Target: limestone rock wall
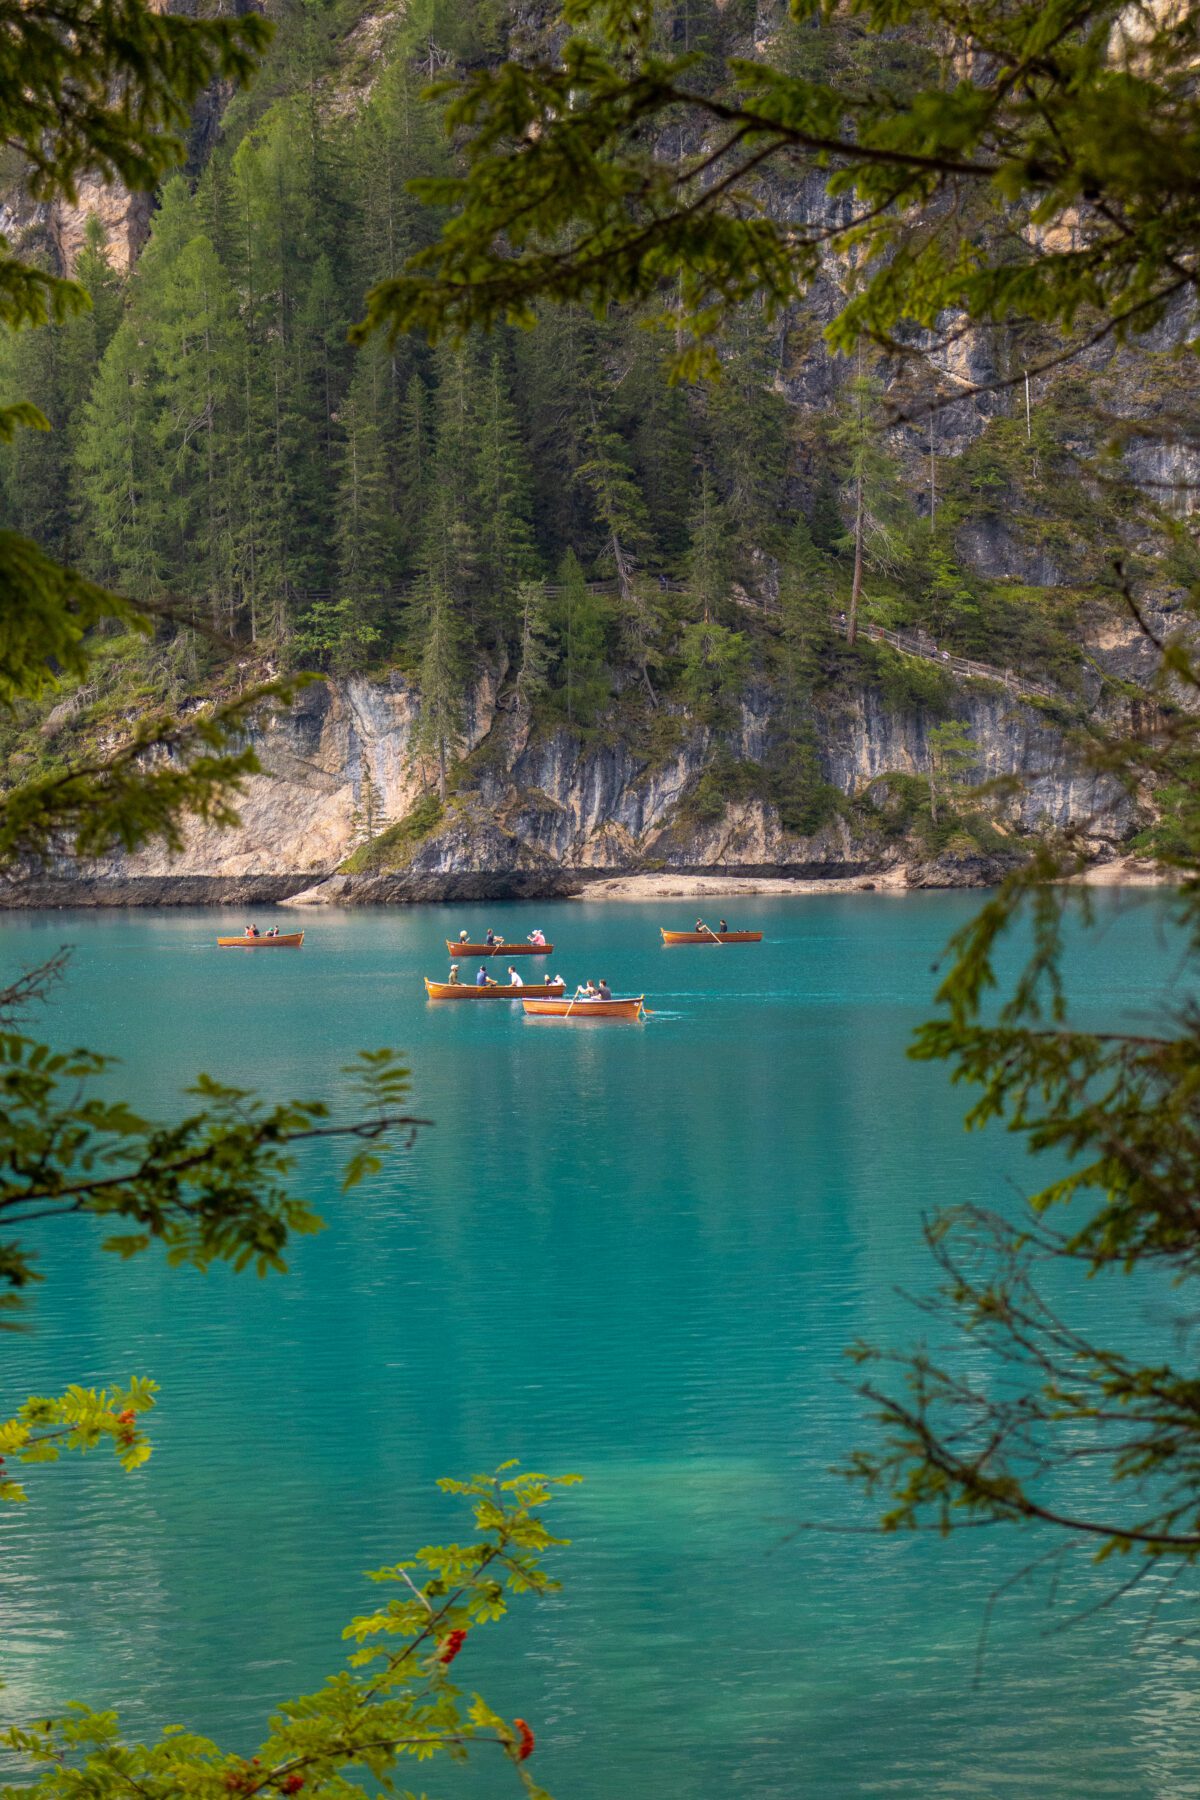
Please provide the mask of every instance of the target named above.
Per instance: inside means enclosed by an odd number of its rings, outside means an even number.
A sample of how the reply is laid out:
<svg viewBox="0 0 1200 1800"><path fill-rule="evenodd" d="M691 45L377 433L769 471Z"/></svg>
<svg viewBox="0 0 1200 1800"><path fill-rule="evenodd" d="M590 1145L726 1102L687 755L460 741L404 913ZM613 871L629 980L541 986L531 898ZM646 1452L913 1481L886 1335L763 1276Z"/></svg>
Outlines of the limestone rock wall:
<svg viewBox="0 0 1200 1800"><path fill-rule="evenodd" d="M707 729L683 724L676 749L655 758L622 737L585 746L565 730L533 737L497 706L493 688L485 682L472 698L465 747L481 751L435 829L400 854L406 876L423 895L457 892L474 877L503 877L543 891L561 891L562 878L641 868L850 876L886 869L904 858L906 850L871 827L836 818L809 838L786 832L774 807L760 799L730 802L719 819L695 816L687 801L715 749ZM424 791L412 756L418 699L399 677L331 681L308 688L291 711L260 728L255 745L268 774L250 781L235 831L193 827L181 857L153 851L92 866L83 873L93 880L285 881L293 888L319 883L334 873L359 841L364 779L369 776L388 821L401 821ZM1132 802L1112 784L1087 772L1061 730L1032 708L999 693L964 690L957 708L981 749L980 778L1019 775L1023 784L1005 814L1013 834L1072 823L1088 832L1101 852L1128 835L1134 819ZM848 796L895 772L920 775L929 768L929 717L887 710L877 695L865 691L817 719L823 775ZM748 696L729 750L757 763L769 754L773 730L767 694Z"/></svg>

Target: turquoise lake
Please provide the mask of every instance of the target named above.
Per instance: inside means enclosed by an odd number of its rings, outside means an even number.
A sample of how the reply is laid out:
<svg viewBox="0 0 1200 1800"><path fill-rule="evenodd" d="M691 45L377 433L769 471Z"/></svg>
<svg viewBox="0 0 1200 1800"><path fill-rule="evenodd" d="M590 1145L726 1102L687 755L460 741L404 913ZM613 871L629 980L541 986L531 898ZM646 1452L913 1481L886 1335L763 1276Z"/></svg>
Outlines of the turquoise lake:
<svg viewBox="0 0 1200 1800"><path fill-rule="evenodd" d="M473 1637L456 1672L503 1713L528 1718L538 1734L536 1773L558 1800L823 1800L823 1796L1171 1800L1200 1793L1197 1662L1187 1607L1121 1604L1061 1629L1110 1579L1070 1563L1051 1610L1044 1582L1018 1584L998 1602L978 1661L987 1597L1047 1544L1009 1532L899 1541L797 1527L869 1522L870 1505L828 1468L868 1433L843 1351L855 1338L910 1343L923 1323L904 1294L931 1284L919 1221L932 1207L968 1197L1007 1207L1033 1174L1018 1142L962 1131L965 1094L903 1052L929 1005L932 961L976 897L851 895L729 903L730 922L764 930L762 947L663 950L657 927L692 922L695 904L578 903L304 913L301 952L217 952L215 938L244 920L198 910L0 917L0 975L73 944L71 974L29 1029L120 1055L114 1087L163 1118L199 1069L281 1096L331 1094L355 1049L391 1043L412 1059L414 1109L435 1123L381 1175L342 1199L331 1154L304 1165L329 1229L296 1247L286 1279L168 1273L154 1255L122 1268L86 1225L53 1228L28 1335L5 1337L6 1407L29 1391L150 1374L162 1385L152 1462L131 1480L100 1458L34 1473L32 1505L4 1512L0 1707L8 1719L56 1711L72 1696L120 1708L132 1733L183 1721L249 1753L274 1702L315 1685L342 1659L341 1625L373 1600L361 1572L464 1530L433 1481L512 1458L587 1478L555 1504L563 1593ZM646 995L655 1013L642 1025L530 1021L509 1004L428 1005L420 977L445 975L444 937L491 924L515 940L540 924L557 946L548 968ZM1156 898L1108 902L1099 952L1075 969L1075 987L1093 1014L1124 1023L1153 1016L1177 969L1170 942L1146 929ZM518 1792L512 1771L482 1748L465 1772L412 1765L414 1787L489 1800ZM1117 1283L1076 1303L1104 1307L1127 1336L1164 1343L1172 1300ZM260 908L259 926L298 918Z"/></svg>

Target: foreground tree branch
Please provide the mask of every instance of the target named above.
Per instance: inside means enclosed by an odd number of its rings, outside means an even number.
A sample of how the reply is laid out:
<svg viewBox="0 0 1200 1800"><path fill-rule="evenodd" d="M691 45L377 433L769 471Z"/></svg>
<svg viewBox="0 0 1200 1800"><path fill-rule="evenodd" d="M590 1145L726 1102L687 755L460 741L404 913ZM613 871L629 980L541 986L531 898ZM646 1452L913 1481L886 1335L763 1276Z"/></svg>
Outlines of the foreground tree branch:
<svg viewBox="0 0 1200 1800"><path fill-rule="evenodd" d="M403 1759L445 1757L460 1763L475 1744L495 1747L507 1759L529 1800L548 1800L527 1767L536 1747L536 1734L524 1719L505 1720L477 1695L466 1702L450 1671L476 1630L504 1616L511 1596L552 1593L560 1586L543 1568L544 1553L563 1547L567 1540L550 1534L540 1514L556 1487L570 1486L579 1478L518 1472L511 1462L492 1474L438 1483L444 1491L471 1503L475 1541L422 1549L412 1558L372 1572L370 1580L405 1590L372 1612L352 1620L342 1635L357 1645L344 1670L330 1677L320 1690L281 1704L257 1755L247 1758L180 1728L169 1729L155 1745L124 1741L115 1715L77 1706L64 1721L49 1719L1 1732L0 1741L36 1774L30 1785L0 1789L6 1800L21 1794L63 1800L84 1790L102 1800L134 1791L148 1800L176 1800L181 1794L210 1797L311 1794L342 1797L362 1793L363 1773L375 1787L389 1788Z"/></svg>

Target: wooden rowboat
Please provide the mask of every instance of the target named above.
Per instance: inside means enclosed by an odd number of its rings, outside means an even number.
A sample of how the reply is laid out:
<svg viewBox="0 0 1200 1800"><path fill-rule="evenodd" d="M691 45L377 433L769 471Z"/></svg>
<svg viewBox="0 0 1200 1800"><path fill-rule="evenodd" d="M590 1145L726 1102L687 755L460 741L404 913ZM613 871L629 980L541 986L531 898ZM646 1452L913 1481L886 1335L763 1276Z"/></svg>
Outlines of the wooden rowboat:
<svg viewBox="0 0 1200 1800"><path fill-rule="evenodd" d="M304 931L296 933L279 935L271 937L264 935L250 937L243 935L217 938L218 948L238 947L255 949L280 947L299 948L303 943Z"/></svg>
<svg viewBox="0 0 1200 1800"><path fill-rule="evenodd" d="M542 956L551 954L555 948L553 944L536 945L528 943L498 944L492 945L463 943L446 940L446 948L452 958L467 958L508 955L527 955Z"/></svg>
<svg viewBox="0 0 1200 1800"><path fill-rule="evenodd" d="M665 945L686 944L706 944L720 943L729 944L761 942L763 933L746 931L718 933L687 931L670 931L664 928L660 928L663 941Z"/></svg>
<svg viewBox="0 0 1200 1800"><path fill-rule="evenodd" d="M505 985L477 986L473 983L443 983L424 978L428 997L433 1000L490 999L518 999L526 995L545 997L560 997L565 990L562 983L529 984L520 986Z"/></svg>
<svg viewBox="0 0 1200 1800"><path fill-rule="evenodd" d="M524 1001L525 1014L576 1019L614 1018L636 1020L644 1010L644 996L631 998L614 998L610 1000L590 999L545 999L529 998Z"/></svg>

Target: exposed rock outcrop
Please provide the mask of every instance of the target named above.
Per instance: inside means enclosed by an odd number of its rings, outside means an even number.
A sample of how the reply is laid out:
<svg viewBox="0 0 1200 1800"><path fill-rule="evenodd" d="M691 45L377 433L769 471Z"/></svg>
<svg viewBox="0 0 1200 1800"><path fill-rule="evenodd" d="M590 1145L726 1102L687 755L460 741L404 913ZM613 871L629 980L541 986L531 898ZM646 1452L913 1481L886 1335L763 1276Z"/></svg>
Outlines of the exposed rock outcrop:
<svg viewBox="0 0 1200 1800"><path fill-rule="evenodd" d="M661 736L668 749L641 748L620 732L584 744L566 729L536 736L498 708L493 684L481 682L468 711L464 748L472 753L444 810L429 804L412 752L418 702L411 688L396 676L331 680L305 689L289 713L263 721L255 744L267 773L250 781L234 831L192 824L179 857L155 850L86 867L75 885L27 883L19 904L198 904L284 900L357 903L567 894L599 876L633 870L861 879L906 865L918 885L980 885L1019 857L1021 836L1048 826L1077 828L1105 855L1130 836L1135 804L1114 783L1085 769L1062 727L1033 707L985 686L963 689L955 709L980 748L976 779L1021 778L996 820L1013 841L1012 853L961 852L933 860L887 826L887 778L928 772L930 716L888 709L878 691L863 689L814 717L822 778L845 796L867 802L834 814L808 836L787 829L776 807L762 793L699 805L698 788L718 747L711 730L680 717ZM769 694L747 695L736 730L722 734L721 752L735 763L760 766L771 758L774 732ZM361 839L367 791L376 810L374 841L355 874L338 872Z"/></svg>

